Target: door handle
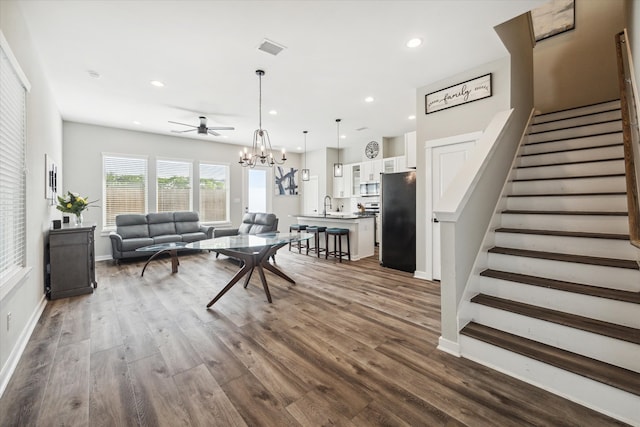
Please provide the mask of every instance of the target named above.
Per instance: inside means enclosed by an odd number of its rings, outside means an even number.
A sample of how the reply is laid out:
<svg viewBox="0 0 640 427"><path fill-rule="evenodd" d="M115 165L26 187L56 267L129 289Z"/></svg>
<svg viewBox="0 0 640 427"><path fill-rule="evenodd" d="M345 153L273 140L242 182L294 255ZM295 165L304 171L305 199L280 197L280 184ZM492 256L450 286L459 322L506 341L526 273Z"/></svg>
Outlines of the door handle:
<svg viewBox="0 0 640 427"><path fill-rule="evenodd" d="M439 220L437 218L433 218L432 221L434 223L439 223Z"/></svg>

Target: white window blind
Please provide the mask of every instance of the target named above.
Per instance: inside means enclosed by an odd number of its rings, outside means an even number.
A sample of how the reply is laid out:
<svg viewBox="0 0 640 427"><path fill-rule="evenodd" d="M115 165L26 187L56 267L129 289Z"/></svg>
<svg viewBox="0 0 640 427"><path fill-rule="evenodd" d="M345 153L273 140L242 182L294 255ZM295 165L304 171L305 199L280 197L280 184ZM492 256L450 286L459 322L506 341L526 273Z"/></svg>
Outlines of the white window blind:
<svg viewBox="0 0 640 427"><path fill-rule="evenodd" d="M4 48L4 37L0 46L0 288L11 277L25 266L26 216L26 176L25 169L26 125L26 88L8 56L9 51Z"/></svg>
<svg viewBox="0 0 640 427"><path fill-rule="evenodd" d="M104 197L103 211L104 227L115 227L115 218L117 214L132 213L147 214L147 159L143 158L103 155Z"/></svg>
<svg viewBox="0 0 640 427"><path fill-rule="evenodd" d="M157 212L184 211L192 210L192 180L191 176L192 166L191 162L167 160L157 160Z"/></svg>
<svg viewBox="0 0 640 427"><path fill-rule="evenodd" d="M200 163L199 170L200 182L199 189L200 203L199 210L200 220L204 222L223 222L228 221L229 217L229 184L228 186L229 167L225 165L218 165L214 164Z"/></svg>

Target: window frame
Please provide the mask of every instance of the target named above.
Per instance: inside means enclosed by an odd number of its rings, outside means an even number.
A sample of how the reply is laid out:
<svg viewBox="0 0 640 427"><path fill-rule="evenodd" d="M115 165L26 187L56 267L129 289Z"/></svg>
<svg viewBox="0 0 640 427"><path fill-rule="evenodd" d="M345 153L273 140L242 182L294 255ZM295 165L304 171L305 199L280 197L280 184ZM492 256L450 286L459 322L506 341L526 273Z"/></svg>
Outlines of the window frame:
<svg viewBox="0 0 640 427"><path fill-rule="evenodd" d="M144 210L143 214L149 213L149 163L150 165L149 156L144 155L120 153L102 152L102 199L104 202L102 208L102 228L106 231L116 231L116 225L107 225L107 185L105 163L105 159L108 157L112 158L144 160L146 168L145 174L144 203Z"/></svg>

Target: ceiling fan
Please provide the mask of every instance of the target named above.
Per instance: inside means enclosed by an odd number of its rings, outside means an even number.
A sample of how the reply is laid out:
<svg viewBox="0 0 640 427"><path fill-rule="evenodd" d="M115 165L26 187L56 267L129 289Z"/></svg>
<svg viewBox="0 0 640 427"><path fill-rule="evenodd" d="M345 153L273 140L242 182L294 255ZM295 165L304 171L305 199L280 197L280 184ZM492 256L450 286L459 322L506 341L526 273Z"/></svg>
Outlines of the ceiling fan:
<svg viewBox="0 0 640 427"><path fill-rule="evenodd" d="M216 127L207 127L207 118L203 116L199 117L200 122L200 126L195 126L183 123L172 121L168 121L171 123L186 126L194 128L182 131L172 130L172 132L177 133L183 133L190 132L196 130L198 134L208 134L216 136L220 136L221 135L215 131L220 130L234 130L234 127L224 127L220 126Z"/></svg>

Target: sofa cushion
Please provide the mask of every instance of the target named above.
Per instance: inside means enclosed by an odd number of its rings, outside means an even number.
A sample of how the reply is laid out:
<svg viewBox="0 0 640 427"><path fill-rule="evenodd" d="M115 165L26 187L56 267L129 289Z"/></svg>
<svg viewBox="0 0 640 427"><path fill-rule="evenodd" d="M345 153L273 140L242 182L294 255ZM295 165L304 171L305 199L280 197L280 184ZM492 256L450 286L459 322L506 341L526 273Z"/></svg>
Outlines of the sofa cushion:
<svg viewBox="0 0 640 427"><path fill-rule="evenodd" d="M182 241L182 237L180 235L174 234L168 234L166 235L158 235L154 237L153 238L154 244L173 242L178 242Z"/></svg>
<svg viewBox="0 0 640 427"><path fill-rule="evenodd" d="M207 239L207 235L203 232L195 232L191 233L183 233L181 234L183 243L184 242L193 242Z"/></svg>
<svg viewBox="0 0 640 427"><path fill-rule="evenodd" d="M143 238L129 238L122 241L122 252L129 251L135 251L136 249L154 244L154 239L147 237Z"/></svg>
<svg viewBox="0 0 640 427"><path fill-rule="evenodd" d="M116 222L117 232L123 239L140 238L149 237L149 232L146 215L138 214L122 214L116 216Z"/></svg>
<svg viewBox="0 0 640 427"><path fill-rule="evenodd" d="M177 234L194 233L200 231L199 226L199 221L198 212L185 211L183 212L174 212L174 218L176 230Z"/></svg>
<svg viewBox="0 0 640 427"><path fill-rule="evenodd" d="M147 218L149 229L149 236L152 237L163 235L175 235L176 231L175 224L173 216L173 212L162 212L160 213L151 213L147 214Z"/></svg>

